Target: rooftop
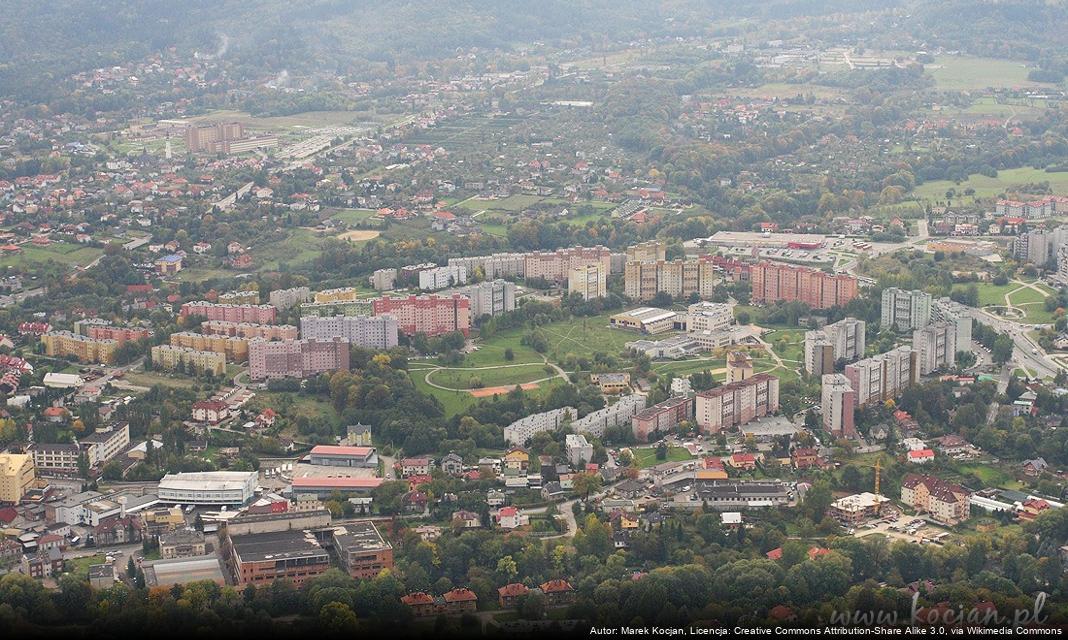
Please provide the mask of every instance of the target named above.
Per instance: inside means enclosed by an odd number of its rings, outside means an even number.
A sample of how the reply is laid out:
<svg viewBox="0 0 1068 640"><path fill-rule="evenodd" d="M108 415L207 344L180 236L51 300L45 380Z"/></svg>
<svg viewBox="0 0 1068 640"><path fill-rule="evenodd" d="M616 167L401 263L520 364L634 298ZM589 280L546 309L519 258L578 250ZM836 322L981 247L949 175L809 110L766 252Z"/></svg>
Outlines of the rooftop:
<svg viewBox="0 0 1068 640"><path fill-rule="evenodd" d="M231 542L236 553L240 558L242 562L253 562L302 558L326 557L327 553L315 540L314 536L304 531L295 530L236 536L231 536Z"/></svg>
<svg viewBox="0 0 1068 640"><path fill-rule="evenodd" d="M381 535L373 523L369 521L358 521L360 522L347 523L334 529L333 540L340 551L371 551L390 548L391 546Z"/></svg>

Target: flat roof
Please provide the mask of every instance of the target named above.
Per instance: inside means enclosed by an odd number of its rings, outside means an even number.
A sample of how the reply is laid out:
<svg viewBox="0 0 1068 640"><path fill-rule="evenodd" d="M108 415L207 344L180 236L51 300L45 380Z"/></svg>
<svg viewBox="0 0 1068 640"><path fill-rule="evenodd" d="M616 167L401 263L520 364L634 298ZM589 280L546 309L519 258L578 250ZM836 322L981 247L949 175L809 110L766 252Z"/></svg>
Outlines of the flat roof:
<svg viewBox="0 0 1068 640"><path fill-rule="evenodd" d="M258 472L228 472L216 471L214 472L195 472L171 474L165 475L159 482L160 488L212 490L243 490L250 482L255 483L258 476Z"/></svg>
<svg viewBox="0 0 1068 640"><path fill-rule="evenodd" d="M153 587L174 585L206 580L210 580L221 583L225 581L224 572L219 558L213 555L161 560L150 562L144 562L143 567L147 585Z"/></svg>
<svg viewBox="0 0 1068 640"><path fill-rule="evenodd" d="M367 457L376 451L373 447L349 446L316 445L310 452L311 455L325 455L342 456Z"/></svg>
<svg viewBox="0 0 1068 640"><path fill-rule="evenodd" d="M319 545L311 533L299 530L294 530L234 536L231 537L231 543L242 562L253 562L260 561L319 557L328 555L326 550Z"/></svg>
<svg viewBox="0 0 1068 640"><path fill-rule="evenodd" d="M300 477L293 479L292 483L293 489L308 488L328 488L351 489L372 489L381 485L383 481L381 478L347 477L336 478L316 477Z"/></svg>
<svg viewBox="0 0 1068 640"><path fill-rule="evenodd" d="M335 528L333 537L340 550L344 551L355 550L365 551L385 549L392 546L383 538L372 521L359 521L346 524Z"/></svg>

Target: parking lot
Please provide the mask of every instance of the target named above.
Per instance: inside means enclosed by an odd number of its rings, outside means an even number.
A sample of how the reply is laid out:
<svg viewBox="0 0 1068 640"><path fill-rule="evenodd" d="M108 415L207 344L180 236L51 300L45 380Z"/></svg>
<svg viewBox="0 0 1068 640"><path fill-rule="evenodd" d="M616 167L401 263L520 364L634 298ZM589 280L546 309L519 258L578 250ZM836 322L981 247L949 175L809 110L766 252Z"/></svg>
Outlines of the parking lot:
<svg viewBox="0 0 1068 640"><path fill-rule="evenodd" d="M883 535L890 539L922 544L927 543L939 544L950 535L947 530L921 517L900 514L895 518L886 518L859 526L854 531L854 536L859 538L878 533Z"/></svg>

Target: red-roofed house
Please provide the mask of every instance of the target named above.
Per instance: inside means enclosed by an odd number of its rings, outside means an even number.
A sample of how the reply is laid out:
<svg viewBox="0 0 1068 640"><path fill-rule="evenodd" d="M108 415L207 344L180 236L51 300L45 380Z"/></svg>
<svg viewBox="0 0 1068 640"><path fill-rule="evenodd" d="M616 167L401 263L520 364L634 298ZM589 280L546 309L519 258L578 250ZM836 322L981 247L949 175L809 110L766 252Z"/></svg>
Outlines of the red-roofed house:
<svg viewBox="0 0 1068 640"><path fill-rule="evenodd" d="M908 452L908 462L916 464L925 464L934 460L935 455L933 450L929 449L922 449L918 450L912 450Z"/></svg>
<svg viewBox="0 0 1068 640"><path fill-rule="evenodd" d="M474 612L477 607L477 595L469 589L463 588L456 588L442 595L442 598L445 604L445 614L457 614L470 612Z"/></svg>
<svg viewBox="0 0 1068 640"><path fill-rule="evenodd" d="M410 608L414 616L419 617L423 617L435 615L437 608L433 597L423 592L416 592L402 597L401 602Z"/></svg>
<svg viewBox="0 0 1068 640"><path fill-rule="evenodd" d="M543 594L547 605L550 606L558 606L570 604L575 600L575 590L567 580L559 579L555 579L544 583L539 587Z"/></svg>
<svg viewBox="0 0 1068 640"><path fill-rule="evenodd" d="M519 598L529 593L531 589L520 583L511 583L498 589L499 601L500 608L512 608L517 606Z"/></svg>

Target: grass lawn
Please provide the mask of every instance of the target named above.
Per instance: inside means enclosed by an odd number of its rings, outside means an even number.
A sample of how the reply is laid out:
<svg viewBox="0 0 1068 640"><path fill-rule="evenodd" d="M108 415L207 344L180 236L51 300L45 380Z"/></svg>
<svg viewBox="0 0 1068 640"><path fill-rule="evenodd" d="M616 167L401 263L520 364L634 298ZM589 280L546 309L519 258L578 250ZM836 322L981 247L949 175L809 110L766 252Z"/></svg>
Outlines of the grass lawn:
<svg viewBox="0 0 1068 640"><path fill-rule="evenodd" d="M469 389L520 384L552 376L555 372L545 372L544 365L534 364L503 368L478 370L450 369L438 370L427 373L436 384L454 389Z"/></svg>
<svg viewBox="0 0 1068 640"><path fill-rule="evenodd" d="M486 341L480 340L476 342L477 350L465 355L463 367L480 367L504 364L535 363L542 363L544 358L530 347L520 344L523 333L519 330L501 332ZM509 361L505 357L506 349L511 349L513 354L513 360Z"/></svg>
<svg viewBox="0 0 1068 640"><path fill-rule="evenodd" d="M1010 488L1010 484L1014 489L1018 484L1011 475L1002 468L991 465L972 463L974 464L963 464L955 465L954 470L963 476L971 475L977 477L987 486L994 487Z"/></svg>
<svg viewBox="0 0 1068 640"><path fill-rule="evenodd" d="M1048 172L1030 167L1002 170L993 178L975 173L959 185L949 180L930 181L917 186L912 193L920 200L944 201L946 190L953 189L960 195L968 188L975 189L975 197L992 198L1004 193L1011 188L1031 183L1048 182L1053 192L1059 194L1068 194L1068 172ZM965 202L974 201L975 198L958 196L958 200Z"/></svg>
<svg viewBox="0 0 1068 640"><path fill-rule="evenodd" d="M998 59L967 56L937 56L934 63L927 66L927 71L934 79L939 89L955 91L966 91L991 87L1031 87L1043 85L1026 79L1029 71L1026 63Z"/></svg>
<svg viewBox="0 0 1068 640"><path fill-rule="evenodd" d="M992 305L1001 306L1005 306L1005 295L1021 285L1011 283L1004 285L996 285L988 283L955 284L954 289L961 290L966 290L972 284L976 285L978 292L978 300L980 306L988 306Z"/></svg>
<svg viewBox="0 0 1068 640"><path fill-rule="evenodd" d="M177 280L184 282L202 282L208 280L230 278L238 274L240 272L217 268L201 268L196 267L184 269L177 275Z"/></svg>
<svg viewBox="0 0 1068 640"><path fill-rule="evenodd" d="M667 462L673 462L689 460L694 457L685 448L672 446L668 450L666 459L662 460L657 459L656 454L656 450L654 447L638 448L631 448L632 453L640 468L645 468L650 467Z"/></svg>
<svg viewBox="0 0 1068 640"><path fill-rule="evenodd" d="M492 400L492 398L476 398L465 390L446 391L432 387L425 382L426 371L413 368L409 372L409 376L420 391L433 396L440 401L447 417L464 413L467 409L481 400ZM549 392L553 387L564 384L564 380L557 378L539 384L538 388L523 392L531 397L540 398Z"/></svg>
<svg viewBox="0 0 1068 640"><path fill-rule="evenodd" d="M374 218L376 214L376 210L366 209L341 209L330 214L329 219L338 220L346 224L353 224L361 222L365 222Z"/></svg>
<svg viewBox="0 0 1068 640"><path fill-rule="evenodd" d="M97 554L97 555L68 560L64 561L64 568L73 575L87 578L90 565L96 565L105 563L106 559L104 554Z"/></svg>
<svg viewBox="0 0 1068 640"><path fill-rule="evenodd" d="M13 266L23 267L33 263L44 263L51 261L70 266L84 266L94 261L104 253L102 249L75 244L57 242L46 246L37 246L30 244L21 245L20 253L0 256L0 267Z"/></svg>
<svg viewBox="0 0 1068 640"><path fill-rule="evenodd" d="M321 254L322 239L313 231L306 229L292 229L285 239L253 247L251 252L255 261L255 268L265 270L277 270L280 264L299 265L312 261Z"/></svg>
<svg viewBox="0 0 1068 640"><path fill-rule="evenodd" d="M189 389L201 382L196 379L184 376L172 375L163 372L149 371L136 371L132 372L127 372L124 377L125 381L133 385L148 387L159 385L166 388L183 389Z"/></svg>
<svg viewBox="0 0 1068 640"><path fill-rule="evenodd" d="M578 357L589 357L598 352L614 355L619 355L625 348L625 343L649 337L622 329L609 327L609 318L613 313L585 318L577 318L548 324L541 328L548 336L550 343L550 358L558 361L572 354ZM655 339L667 338L670 334L655 335Z"/></svg>
<svg viewBox="0 0 1068 640"><path fill-rule="evenodd" d="M1043 303L1046 297L1043 293L1034 289L1017 285L1021 287L1009 295L1009 299L1013 304L1018 306L1023 304L1036 303Z"/></svg>
<svg viewBox="0 0 1068 640"><path fill-rule="evenodd" d="M290 435L296 435L295 423L301 416L311 420L324 417L336 426L340 424L341 419L331 403L325 399L291 392L261 391L251 401L250 405L257 410L272 408L288 421L292 427Z"/></svg>
<svg viewBox="0 0 1068 640"><path fill-rule="evenodd" d="M771 345L776 354L781 358L785 360L790 360L798 362L802 361L804 356L804 330L776 330L768 332L763 336L764 340Z"/></svg>

